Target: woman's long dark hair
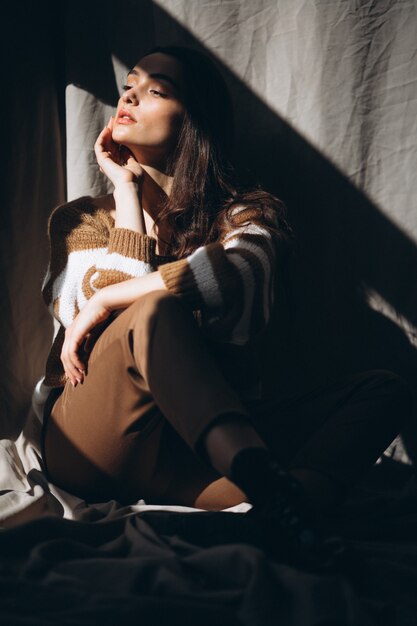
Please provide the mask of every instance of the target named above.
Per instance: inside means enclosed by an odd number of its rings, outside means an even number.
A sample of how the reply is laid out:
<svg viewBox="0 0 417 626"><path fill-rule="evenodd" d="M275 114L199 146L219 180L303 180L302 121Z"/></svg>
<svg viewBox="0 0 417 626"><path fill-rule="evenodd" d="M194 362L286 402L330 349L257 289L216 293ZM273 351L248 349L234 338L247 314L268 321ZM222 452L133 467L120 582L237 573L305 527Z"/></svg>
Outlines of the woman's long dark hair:
<svg viewBox="0 0 417 626"><path fill-rule="evenodd" d="M286 211L283 202L257 185L247 188L238 183L236 173L231 161L234 139L234 119L232 101L225 81L220 71L209 57L195 49L182 46L171 45L151 47L142 57L158 52L174 56L182 65L186 90L184 106L186 110L176 146L168 160L167 171L174 178L170 194L159 211L156 223L166 222L171 236L169 253L180 259L190 254L198 247L217 240L222 233L235 225L231 211L237 206L244 205L249 209L247 215L252 220L258 218L284 245L291 239L291 229L286 219Z"/></svg>

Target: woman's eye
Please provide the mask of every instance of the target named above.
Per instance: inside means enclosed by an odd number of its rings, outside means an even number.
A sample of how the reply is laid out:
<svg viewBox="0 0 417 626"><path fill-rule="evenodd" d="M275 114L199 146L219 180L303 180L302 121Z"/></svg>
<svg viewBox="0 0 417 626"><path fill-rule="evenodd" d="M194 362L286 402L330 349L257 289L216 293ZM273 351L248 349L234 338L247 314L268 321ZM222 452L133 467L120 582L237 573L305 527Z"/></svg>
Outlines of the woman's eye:
<svg viewBox="0 0 417 626"><path fill-rule="evenodd" d="M158 96L166 97L166 94L157 90L152 89L149 91L158 94ZM133 85L123 84L122 86L122 90L125 91L129 90L130 89L134 86Z"/></svg>

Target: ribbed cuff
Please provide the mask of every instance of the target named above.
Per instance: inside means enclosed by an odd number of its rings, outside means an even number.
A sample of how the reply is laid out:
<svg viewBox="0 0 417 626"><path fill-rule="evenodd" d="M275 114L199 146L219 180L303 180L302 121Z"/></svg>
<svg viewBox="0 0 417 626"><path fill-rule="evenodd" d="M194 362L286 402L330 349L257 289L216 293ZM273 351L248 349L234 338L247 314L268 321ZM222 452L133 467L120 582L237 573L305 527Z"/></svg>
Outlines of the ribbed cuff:
<svg viewBox="0 0 417 626"><path fill-rule="evenodd" d="M186 259L183 259L158 266L158 270L168 290L184 299L193 310L199 309L204 306L204 301L200 292L189 264Z"/></svg>
<svg viewBox="0 0 417 626"><path fill-rule="evenodd" d="M155 261L156 239L148 235L131 230L131 229L116 227L111 230L108 245L108 253L116 252L124 256L143 261L152 265Z"/></svg>

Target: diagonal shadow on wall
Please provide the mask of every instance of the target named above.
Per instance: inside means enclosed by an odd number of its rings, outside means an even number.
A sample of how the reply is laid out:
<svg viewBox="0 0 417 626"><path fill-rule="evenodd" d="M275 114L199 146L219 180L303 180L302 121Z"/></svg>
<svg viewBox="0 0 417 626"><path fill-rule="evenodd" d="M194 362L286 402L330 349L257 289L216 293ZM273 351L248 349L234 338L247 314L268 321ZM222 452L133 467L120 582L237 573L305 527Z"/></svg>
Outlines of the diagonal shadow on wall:
<svg viewBox="0 0 417 626"><path fill-rule="evenodd" d="M417 251L414 242L392 222L326 158L258 97L229 69L214 56L229 86L235 103L237 136L234 161L244 176L252 174L263 186L285 200L297 237L296 249L285 274L277 273L276 306L269 328L262 339L259 354L263 368L267 394L306 390L346 372L368 368L388 368L402 375L413 385L417 371L417 353L400 325L370 307L364 294L364 286L377 292L396 314L413 323L417 308L416 282L411 279L417 266ZM111 57L115 56L129 68L150 45L179 43L200 49L213 56L193 35L159 7L148 1L125 3L126 12L115 11L115 3L86 3L76 1L67 6L66 38L67 52L66 81L82 87L103 102L115 106L118 94ZM409 454L413 456L414 429L404 435Z"/></svg>

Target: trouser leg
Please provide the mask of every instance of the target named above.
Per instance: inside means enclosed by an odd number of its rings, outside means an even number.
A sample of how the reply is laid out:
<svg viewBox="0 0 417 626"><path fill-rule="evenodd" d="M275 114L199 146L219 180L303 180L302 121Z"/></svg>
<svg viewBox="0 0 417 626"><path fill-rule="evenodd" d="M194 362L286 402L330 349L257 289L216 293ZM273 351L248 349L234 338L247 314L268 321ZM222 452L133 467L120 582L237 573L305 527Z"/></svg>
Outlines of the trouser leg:
<svg viewBox="0 0 417 626"><path fill-rule="evenodd" d="M302 396L283 399L254 411L261 433L288 468L310 469L332 479L343 490L355 485L370 469L412 416L412 393L402 378L387 370L370 370L341 378L329 385L324 385Z"/></svg>
<svg viewBox="0 0 417 626"><path fill-rule="evenodd" d="M195 450L200 436L217 416L227 413L235 413L249 418L248 410L219 369L207 344L196 324L194 318L177 297L163 292L155 292L156 306L148 317L150 321L148 329L138 323L132 336L132 350L139 368L158 407L191 448ZM148 298L149 306L153 307L152 298Z"/></svg>
<svg viewBox="0 0 417 626"><path fill-rule="evenodd" d="M402 379L391 372L381 370L365 373L352 383L350 391L343 394L340 402L333 414L297 453L291 462L291 467L312 468L319 469L348 488L359 482L371 468L411 417L412 405L412 398L410 390Z"/></svg>
<svg viewBox="0 0 417 626"><path fill-rule="evenodd" d="M248 414L237 394L219 371L191 312L182 305L178 298L164 291L157 291L140 298L110 323L97 340L90 354L84 383L73 388L68 381L63 392L53 406L45 427L45 459L51 480L69 491L91 500L114 498L134 500L143 497L149 501L161 501L170 484L179 486L182 480L190 486L187 498L218 478L219 474L196 457L194 448L200 436L217 417L226 413Z"/></svg>

